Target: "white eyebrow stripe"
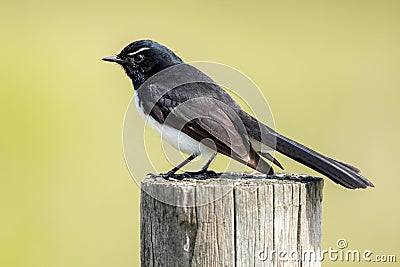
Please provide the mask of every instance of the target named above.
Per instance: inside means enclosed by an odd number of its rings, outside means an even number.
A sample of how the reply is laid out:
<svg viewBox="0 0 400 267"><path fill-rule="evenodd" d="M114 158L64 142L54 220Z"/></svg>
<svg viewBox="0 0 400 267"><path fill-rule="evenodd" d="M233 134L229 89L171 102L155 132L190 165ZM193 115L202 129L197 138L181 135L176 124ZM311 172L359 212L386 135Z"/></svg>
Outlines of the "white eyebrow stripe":
<svg viewBox="0 0 400 267"><path fill-rule="evenodd" d="M129 54L127 55L132 56L143 51L150 49L151 48L146 47L142 47L144 48L141 48L134 52L129 53Z"/></svg>

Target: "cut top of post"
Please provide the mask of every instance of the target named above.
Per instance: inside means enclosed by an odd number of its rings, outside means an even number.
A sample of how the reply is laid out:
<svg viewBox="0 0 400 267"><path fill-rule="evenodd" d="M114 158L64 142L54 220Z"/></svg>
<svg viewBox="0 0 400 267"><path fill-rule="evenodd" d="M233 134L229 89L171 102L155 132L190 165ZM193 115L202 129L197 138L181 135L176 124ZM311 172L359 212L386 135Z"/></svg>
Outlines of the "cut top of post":
<svg viewBox="0 0 400 267"><path fill-rule="evenodd" d="M150 175L152 176L141 181L142 190L159 201L170 205L184 207L191 207L204 205L216 200L226 194L232 191L237 187L243 188L247 187L251 189L268 186L272 188L293 188L293 190L307 190L308 187L319 189L313 193L318 194L317 198L322 200L322 193L323 181L321 178L307 175L297 174L277 173L267 177L263 174L223 173L217 178L211 178L205 179L200 174L193 178L186 178L182 180L172 179L167 180L156 174ZM209 196L203 199L199 199L194 197L195 190L202 187L210 188L213 187L218 187L218 192L214 192L213 196Z"/></svg>

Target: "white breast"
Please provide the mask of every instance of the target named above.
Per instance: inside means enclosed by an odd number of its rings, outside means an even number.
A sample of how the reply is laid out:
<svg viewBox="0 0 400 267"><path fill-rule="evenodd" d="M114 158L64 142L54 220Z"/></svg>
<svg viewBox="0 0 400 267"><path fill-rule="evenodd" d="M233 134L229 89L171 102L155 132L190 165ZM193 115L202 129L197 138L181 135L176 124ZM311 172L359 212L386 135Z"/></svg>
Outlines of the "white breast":
<svg viewBox="0 0 400 267"><path fill-rule="evenodd" d="M205 146L184 133L170 126L161 124L151 117L145 114L140 101L138 97L137 91L134 91L134 99L136 107L139 113L143 120L165 140L174 147L179 150L187 154L191 154L195 153L199 155L202 154L214 154L215 152L208 147Z"/></svg>

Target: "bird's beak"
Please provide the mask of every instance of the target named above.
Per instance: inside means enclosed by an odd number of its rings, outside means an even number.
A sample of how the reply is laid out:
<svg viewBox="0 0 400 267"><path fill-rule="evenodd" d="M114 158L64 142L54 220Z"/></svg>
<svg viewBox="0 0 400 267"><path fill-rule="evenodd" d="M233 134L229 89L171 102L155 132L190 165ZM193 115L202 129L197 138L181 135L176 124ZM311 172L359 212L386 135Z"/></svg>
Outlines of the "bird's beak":
<svg viewBox="0 0 400 267"><path fill-rule="evenodd" d="M108 56L110 57L106 57L101 60L112 62L113 62L121 64L125 62L125 61L117 56Z"/></svg>

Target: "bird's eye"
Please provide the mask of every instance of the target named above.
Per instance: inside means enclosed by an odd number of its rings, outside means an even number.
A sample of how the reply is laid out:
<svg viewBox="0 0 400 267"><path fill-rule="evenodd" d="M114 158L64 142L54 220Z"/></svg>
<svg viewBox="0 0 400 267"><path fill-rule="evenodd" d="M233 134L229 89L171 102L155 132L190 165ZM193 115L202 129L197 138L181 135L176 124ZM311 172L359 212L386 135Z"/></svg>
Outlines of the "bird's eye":
<svg viewBox="0 0 400 267"><path fill-rule="evenodd" d="M144 55L142 54L135 54L133 57L134 61L137 63L139 63L143 61L144 57Z"/></svg>

